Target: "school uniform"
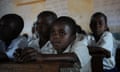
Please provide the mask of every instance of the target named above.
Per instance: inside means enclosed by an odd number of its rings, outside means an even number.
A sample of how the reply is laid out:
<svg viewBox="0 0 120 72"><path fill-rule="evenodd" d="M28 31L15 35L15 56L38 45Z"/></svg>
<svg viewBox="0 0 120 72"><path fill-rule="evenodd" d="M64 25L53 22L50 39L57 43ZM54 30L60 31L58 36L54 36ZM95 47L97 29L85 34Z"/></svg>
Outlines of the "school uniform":
<svg viewBox="0 0 120 72"><path fill-rule="evenodd" d="M70 53L74 52L78 58L80 62L80 64L75 63L73 68L62 68L61 67L60 72L91 72L91 66L90 66L91 64L90 60L91 62L91 56L89 55L88 48L80 41L83 37L82 35L80 38L80 34L77 34L76 40L69 45L64 51L63 53ZM38 49L38 52L45 54L57 54L57 52L53 47L50 41L48 41L42 48L38 48L40 47L39 44L39 39L35 39L37 40L33 40L33 41L29 43L29 46L35 48L37 51Z"/></svg>
<svg viewBox="0 0 120 72"><path fill-rule="evenodd" d="M14 55L13 55L16 49L18 48L22 48L27 47L28 43L27 45L27 41L26 37L20 36L18 37L13 40L12 41L8 47L6 52L6 56L7 54L8 58L13 59L14 57Z"/></svg>
<svg viewBox="0 0 120 72"><path fill-rule="evenodd" d="M49 40L41 49L39 43L39 39L34 39L36 40L31 40L33 41L29 42L28 47L31 47L35 49L39 52L42 53L48 54L52 51L49 51L52 49L50 49L52 46Z"/></svg>
<svg viewBox="0 0 120 72"><path fill-rule="evenodd" d="M91 68L90 64L91 66L90 60L91 62L91 56L89 55L88 48L80 41L76 41L76 40L70 44L64 51L63 53L75 53L78 58L80 62L80 64L76 63L75 63L73 68L61 68L60 71L63 72L91 72ZM51 46L49 49L49 54L57 54L57 51Z"/></svg>
<svg viewBox="0 0 120 72"><path fill-rule="evenodd" d="M94 36L92 34L88 35L84 41L85 41L84 44L86 41L86 45L91 46L100 47L105 49L109 51L111 56L110 58L104 58L103 61L103 69L106 70L110 70L114 68L115 66L115 52L116 48L114 48L114 39L111 32L105 31L102 35L98 42L96 42Z"/></svg>

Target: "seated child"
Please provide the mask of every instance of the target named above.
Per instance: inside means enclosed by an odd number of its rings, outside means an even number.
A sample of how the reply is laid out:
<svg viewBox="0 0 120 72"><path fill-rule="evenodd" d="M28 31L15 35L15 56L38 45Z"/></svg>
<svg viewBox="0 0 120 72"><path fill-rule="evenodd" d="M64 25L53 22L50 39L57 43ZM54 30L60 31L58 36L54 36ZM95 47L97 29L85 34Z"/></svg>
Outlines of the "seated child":
<svg viewBox="0 0 120 72"><path fill-rule="evenodd" d="M103 60L103 66L104 72L116 72L115 67L115 49L113 43L114 38L113 37L111 32L109 31L107 23L107 18L103 13L99 12L96 13L92 15L94 16L91 17L90 28L92 32L92 34L88 35L87 39L86 44L91 48L90 51L92 50L92 52L98 51L100 52L104 52L102 53L106 55L106 56Z"/></svg>
<svg viewBox="0 0 120 72"><path fill-rule="evenodd" d="M44 46L45 48L48 41L49 41L50 31L51 23L58 18L57 17L57 16L54 12L50 11L44 11L40 13L37 18L36 27L36 31L38 34L38 36L39 38L30 42L28 46L31 47L39 49L37 50L40 51L41 51L42 48L43 50Z"/></svg>
<svg viewBox="0 0 120 72"><path fill-rule="evenodd" d="M37 20L35 24L35 33L39 34L38 35L38 38L31 40L30 41L28 45L28 48L23 49L22 51L26 53L29 52L30 52L30 54L26 54L28 55L25 54L26 57L29 56L29 58L27 59L31 60L33 58L32 53L31 55L32 51L34 55L34 51L36 50L41 53L44 52L46 52L47 54L48 50L49 49L47 49L49 45L48 41L49 43L50 30L53 20L54 22L57 18L57 16L54 12L50 11L44 11L42 12L38 15ZM17 60L20 60L20 62L25 60L20 59L20 57L16 55L18 55L20 54L17 54L17 51L15 54ZM19 52L20 49L16 50Z"/></svg>
<svg viewBox="0 0 120 72"><path fill-rule="evenodd" d="M72 18L68 17L61 17L59 18L55 21L54 22L51 28L50 33L50 40L49 44L53 43L51 44L53 45L50 45L48 49L49 49L49 51L46 55L45 53L43 54L37 54L36 59L38 61L52 61L56 60L71 61L75 62L76 64L74 68L70 68L70 70L68 71L73 72L77 72L75 71L80 72L78 71L83 72L91 72L90 66L90 62L91 56L89 55L88 48L80 41L76 39L76 24L74 20ZM64 71L62 68L61 71Z"/></svg>
<svg viewBox="0 0 120 72"><path fill-rule="evenodd" d="M53 46L53 50L52 53L55 54L63 54L63 56L63 60L65 56L64 55L66 55L66 53L68 53L72 56L69 56L74 58L72 58L73 60L77 58L74 57L77 57L80 63L81 68L80 72L90 72L90 67L88 67L90 63L90 56L88 50L88 49L76 36L76 34L77 30L75 26L76 26L76 23L75 22L72 18L68 17L63 17L65 16L58 18L53 24L52 29L51 27L51 31L50 40Z"/></svg>
<svg viewBox="0 0 120 72"><path fill-rule="evenodd" d="M9 57L7 58L13 59L14 58L13 54L15 50L15 49L20 47L21 49L21 46L19 44L26 42L24 39L24 37L19 36L24 26L24 24L23 20L19 15L15 14L7 14L3 16L0 20L0 39L4 44L4 50L3 54L0 54L0 58L3 59ZM3 56L4 54L4 58Z"/></svg>

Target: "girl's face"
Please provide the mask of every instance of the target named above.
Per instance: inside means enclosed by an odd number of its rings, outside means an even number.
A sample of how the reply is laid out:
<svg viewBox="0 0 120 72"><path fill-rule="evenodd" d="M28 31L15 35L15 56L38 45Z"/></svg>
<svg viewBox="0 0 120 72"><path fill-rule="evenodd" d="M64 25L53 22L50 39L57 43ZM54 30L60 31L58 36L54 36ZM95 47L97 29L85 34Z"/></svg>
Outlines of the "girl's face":
<svg viewBox="0 0 120 72"><path fill-rule="evenodd" d="M73 38L75 37L71 36L71 30L69 26L61 23L59 23L61 22L57 23L54 25L53 26L51 30L50 39L51 42L53 46L57 51L61 53L62 52L66 49L69 44L75 39Z"/></svg>
<svg viewBox="0 0 120 72"><path fill-rule="evenodd" d="M100 35L105 31L107 27L106 26L104 17L100 16L96 16L93 21L91 25L91 28L92 32L96 35Z"/></svg>

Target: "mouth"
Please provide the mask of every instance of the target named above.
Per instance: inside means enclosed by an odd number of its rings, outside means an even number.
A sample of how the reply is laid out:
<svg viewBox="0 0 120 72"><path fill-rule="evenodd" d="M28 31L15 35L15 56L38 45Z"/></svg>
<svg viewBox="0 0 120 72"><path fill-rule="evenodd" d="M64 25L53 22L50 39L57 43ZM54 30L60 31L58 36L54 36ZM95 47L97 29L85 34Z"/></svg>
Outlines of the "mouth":
<svg viewBox="0 0 120 72"><path fill-rule="evenodd" d="M54 45L59 45L61 43L59 42L53 42Z"/></svg>
<svg viewBox="0 0 120 72"><path fill-rule="evenodd" d="M59 41L55 41L51 43L55 46L59 46L60 44L60 42Z"/></svg>

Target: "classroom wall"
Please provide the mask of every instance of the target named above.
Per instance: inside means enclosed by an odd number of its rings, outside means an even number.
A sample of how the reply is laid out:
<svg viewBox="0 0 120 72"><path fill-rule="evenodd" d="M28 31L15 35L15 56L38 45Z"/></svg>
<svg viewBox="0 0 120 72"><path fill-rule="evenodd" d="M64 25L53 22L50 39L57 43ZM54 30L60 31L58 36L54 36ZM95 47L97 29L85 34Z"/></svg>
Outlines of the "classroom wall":
<svg viewBox="0 0 120 72"><path fill-rule="evenodd" d="M45 3L43 2L33 4L23 5L17 5L20 3L26 1L31 1L29 0L0 0L0 17L4 15L4 14L11 13L15 13L20 15L20 17L21 15L24 20L24 25L25 25L22 33L29 33L27 34L31 35L31 28L36 19L37 14L39 14L39 12L43 11L45 8Z"/></svg>
<svg viewBox="0 0 120 72"><path fill-rule="evenodd" d="M79 24L82 28L84 30L87 32L90 32L89 25L89 23L90 17L93 12L93 0L68 0L68 5L69 15L71 16L76 20L77 24Z"/></svg>
<svg viewBox="0 0 120 72"><path fill-rule="evenodd" d="M107 16L108 20L108 25L110 29L111 32L116 32L120 33L120 0L93 0L93 5L94 9L93 7L95 13L97 11L98 13L98 11L102 12Z"/></svg>
<svg viewBox="0 0 120 72"><path fill-rule="evenodd" d="M76 20L77 24L81 25L83 29L86 29L84 30L89 31L88 24L90 15L91 15L93 9L91 8L93 8L92 4L93 6L92 2L93 4L92 0L44 0L41 2L26 4L20 5L20 3L23 3L33 1L39 1L37 0L0 0L0 17L4 15L4 14L11 13L16 13L22 16L24 20L25 24L25 25L24 29L22 33L26 33L26 32L30 34L31 34L31 28L32 24L36 21L36 17L41 11L46 10L50 10L56 12L58 16L63 16L61 15L70 16L72 17Z"/></svg>
<svg viewBox="0 0 120 72"><path fill-rule="evenodd" d="M67 16L71 16L72 17L76 20L77 24L81 26L85 31L90 32L89 25L90 17L94 12L99 11L103 11L101 8L100 10L95 6L98 5L94 3L99 0L0 0L0 17L4 15L4 14L11 13L16 13L23 17L25 24L25 26L22 33L29 33L27 34L31 35L31 29L32 25L36 20L36 16L42 11L46 10L50 10L56 12L58 16L63 16L63 15ZM120 31L118 27L119 26L115 26L113 29L111 25L111 27L113 32L120 32ZM118 25L120 25L119 23Z"/></svg>

